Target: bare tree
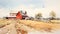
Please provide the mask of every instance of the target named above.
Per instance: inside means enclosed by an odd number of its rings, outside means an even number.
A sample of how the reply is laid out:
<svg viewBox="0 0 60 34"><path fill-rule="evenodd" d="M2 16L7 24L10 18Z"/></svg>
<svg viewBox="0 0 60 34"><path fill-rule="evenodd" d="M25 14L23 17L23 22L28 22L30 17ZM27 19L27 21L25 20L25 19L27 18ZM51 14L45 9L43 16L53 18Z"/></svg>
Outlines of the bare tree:
<svg viewBox="0 0 60 34"><path fill-rule="evenodd" d="M56 15L57 14L53 11L51 11L50 14L50 16L52 20L55 19Z"/></svg>
<svg viewBox="0 0 60 34"><path fill-rule="evenodd" d="M36 20L37 19L41 19L42 15L42 13L39 13L35 15Z"/></svg>

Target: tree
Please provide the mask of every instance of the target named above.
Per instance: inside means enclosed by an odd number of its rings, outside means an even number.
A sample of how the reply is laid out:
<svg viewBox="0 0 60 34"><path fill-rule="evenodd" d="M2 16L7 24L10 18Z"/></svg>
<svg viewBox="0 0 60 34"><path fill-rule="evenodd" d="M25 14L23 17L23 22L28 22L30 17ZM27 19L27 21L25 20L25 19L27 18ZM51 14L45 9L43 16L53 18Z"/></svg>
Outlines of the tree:
<svg viewBox="0 0 60 34"><path fill-rule="evenodd" d="M57 14L53 11L51 11L50 14L52 20L55 19L56 15Z"/></svg>
<svg viewBox="0 0 60 34"><path fill-rule="evenodd" d="M41 19L42 15L43 14L39 13L35 15L36 20L37 19Z"/></svg>

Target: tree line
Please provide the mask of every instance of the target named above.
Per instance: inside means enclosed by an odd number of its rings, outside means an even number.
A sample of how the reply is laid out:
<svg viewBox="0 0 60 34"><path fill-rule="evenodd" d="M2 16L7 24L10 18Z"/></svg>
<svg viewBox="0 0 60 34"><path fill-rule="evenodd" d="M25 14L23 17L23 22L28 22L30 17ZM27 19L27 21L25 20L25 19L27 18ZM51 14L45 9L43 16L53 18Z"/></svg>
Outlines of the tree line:
<svg viewBox="0 0 60 34"><path fill-rule="evenodd" d="M56 13L53 11L52 10L49 14L50 17L48 17L52 20L56 18ZM42 14L43 13L37 13L35 16L36 19L41 19L43 17Z"/></svg>

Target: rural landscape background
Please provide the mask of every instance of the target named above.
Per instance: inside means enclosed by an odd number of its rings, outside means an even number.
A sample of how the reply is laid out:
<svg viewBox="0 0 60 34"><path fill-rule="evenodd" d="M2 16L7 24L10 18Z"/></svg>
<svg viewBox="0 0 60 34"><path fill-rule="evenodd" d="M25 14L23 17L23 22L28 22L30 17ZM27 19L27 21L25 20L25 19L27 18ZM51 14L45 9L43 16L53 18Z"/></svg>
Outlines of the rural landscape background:
<svg viewBox="0 0 60 34"><path fill-rule="evenodd" d="M60 34L60 0L0 0L0 34Z"/></svg>

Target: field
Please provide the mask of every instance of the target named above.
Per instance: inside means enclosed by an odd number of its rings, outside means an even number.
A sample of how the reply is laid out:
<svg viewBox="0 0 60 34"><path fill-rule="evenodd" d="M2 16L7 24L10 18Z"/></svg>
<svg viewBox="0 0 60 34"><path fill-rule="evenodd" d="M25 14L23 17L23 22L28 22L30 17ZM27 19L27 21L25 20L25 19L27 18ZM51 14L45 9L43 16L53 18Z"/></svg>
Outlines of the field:
<svg viewBox="0 0 60 34"><path fill-rule="evenodd" d="M47 29L60 29L60 24L52 23L50 23L40 22L28 20L21 20L20 23L22 23L26 25L34 28L38 30Z"/></svg>
<svg viewBox="0 0 60 34"><path fill-rule="evenodd" d="M36 30L36 31L41 31L44 32L45 30L46 32L51 32L56 30L60 30L60 24L57 24L57 23L47 23L42 21L40 22L40 21L32 21L32 20L14 20L14 19L0 19L0 31L1 29L4 29L3 31L4 32L5 29L7 29L8 31L12 29L12 31L15 31L16 30L15 34L17 32L19 33L19 32L23 34L24 34L31 31L35 31ZM1 34L2 31L0 33ZM54 22L55 22L55 19ZM14 30L14 29L16 29ZM57 21L56 21L57 22ZM11 24L12 24L12 25ZM6 32L7 32L7 31Z"/></svg>

